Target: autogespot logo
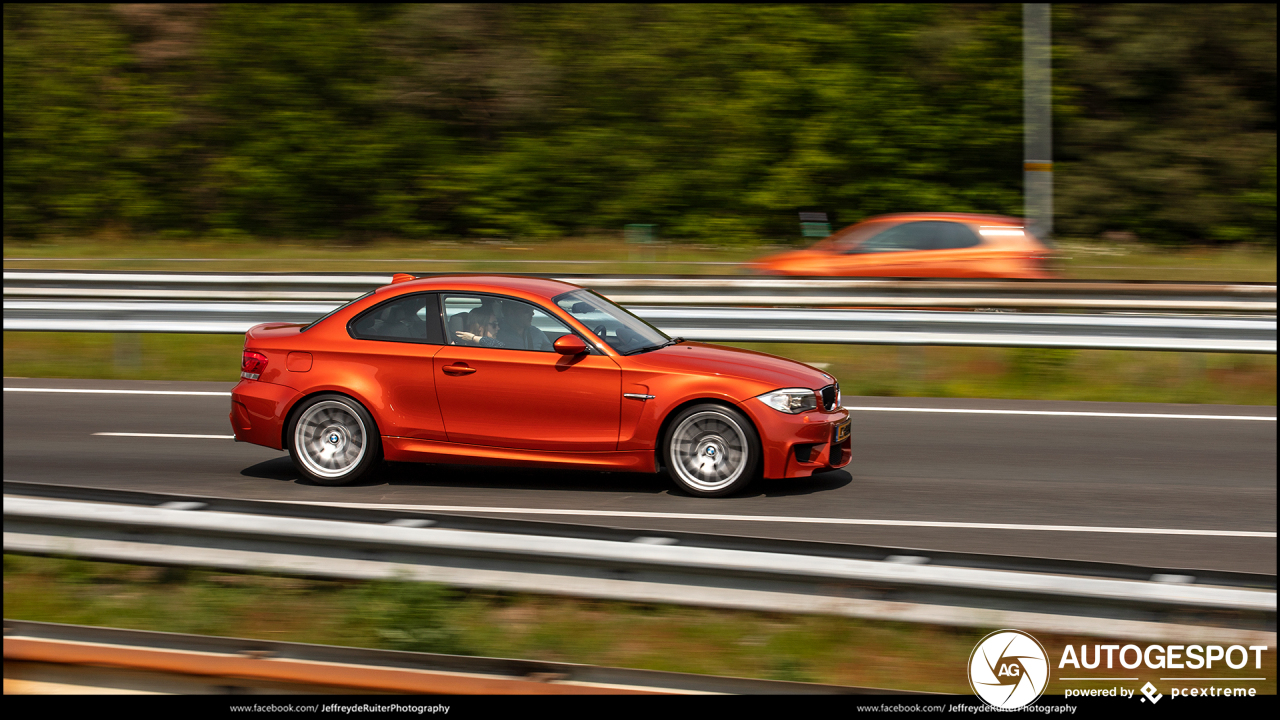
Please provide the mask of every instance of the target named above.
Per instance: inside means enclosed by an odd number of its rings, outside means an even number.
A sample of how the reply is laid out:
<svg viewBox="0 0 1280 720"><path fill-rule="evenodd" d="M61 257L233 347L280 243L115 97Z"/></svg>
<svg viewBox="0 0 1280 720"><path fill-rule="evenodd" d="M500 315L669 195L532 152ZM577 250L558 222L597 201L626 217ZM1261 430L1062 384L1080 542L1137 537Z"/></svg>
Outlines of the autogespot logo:
<svg viewBox="0 0 1280 720"><path fill-rule="evenodd" d="M970 657L968 675L973 692L987 703L1001 709L1017 709L1034 702L1044 691L1048 682L1049 666L1046 652L1041 644L1029 634L1016 630L1000 630L987 635L978 643Z"/></svg>

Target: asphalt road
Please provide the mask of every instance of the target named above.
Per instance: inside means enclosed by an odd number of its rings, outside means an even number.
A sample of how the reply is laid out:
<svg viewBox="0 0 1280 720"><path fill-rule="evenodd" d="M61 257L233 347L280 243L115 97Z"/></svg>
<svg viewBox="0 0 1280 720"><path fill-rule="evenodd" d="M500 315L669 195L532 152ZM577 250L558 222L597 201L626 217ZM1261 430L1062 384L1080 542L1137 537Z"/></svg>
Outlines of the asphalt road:
<svg viewBox="0 0 1280 720"><path fill-rule="evenodd" d="M1265 407L846 397L849 407L899 408L905 411L854 410L854 457L848 468L808 479L763 481L738 498L702 499L681 495L663 475L416 465L391 465L373 483L328 489L299 481L285 453L219 438L102 436L102 432L230 436L228 396L20 392L10 388L229 391L231 384L4 379L4 479L241 498L381 505L482 508L469 513L637 528L644 531L681 530L941 550L1129 563L1175 569L1276 573L1276 422L1258 420L1126 417L1117 414L1276 416L1276 407ZM915 409L1004 410L1010 413L911 412ZM1042 412L1098 413L1094 415L1046 415ZM1214 534L1244 531L1261 537Z"/></svg>

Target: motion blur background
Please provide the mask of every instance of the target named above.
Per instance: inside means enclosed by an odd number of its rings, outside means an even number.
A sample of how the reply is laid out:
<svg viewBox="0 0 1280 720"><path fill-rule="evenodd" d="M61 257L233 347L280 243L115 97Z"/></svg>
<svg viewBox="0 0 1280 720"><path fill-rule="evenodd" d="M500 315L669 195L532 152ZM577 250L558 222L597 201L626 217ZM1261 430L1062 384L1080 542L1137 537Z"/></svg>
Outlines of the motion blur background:
<svg viewBox="0 0 1280 720"><path fill-rule="evenodd" d="M662 238L709 243L798 242L797 211L828 211L837 228L880 213L919 210L1022 214L1022 8L1019 4L931 5L414 5L10 4L4 8L4 234L6 241L67 236L370 241L380 239L545 239L613 232L632 222L657 225ZM1276 243L1276 5L1062 5L1052 5L1056 231L1061 236L1165 244Z"/></svg>
<svg viewBox="0 0 1280 720"><path fill-rule="evenodd" d="M4 252L6 270L363 272L730 273L754 257L804 243L800 213L826 214L832 231L885 212L1024 213L1024 156L1023 5L1013 4L687 5L428 5L388 4L6 4L4 8ZM982 631L972 628L447 589L420 583L301 579L6 554L6 618L959 693L971 692L963 667ZM1052 17L1054 229L1068 279L1276 282L1276 5L1053 4ZM1272 532L1256 540L1085 540L999 535L1005 553L1108 562L1185 563L1275 575L1275 435L1270 423L1110 425L1092 419L941 421L930 427L873 416L852 470L812 485L726 501L720 506L777 516L877 515L942 520L1172 526ZM739 344L817 365L839 378L845 395L1252 405L1275 412L1276 355L1013 347ZM78 427L179 430L190 417L197 439L227 432L224 399L123 403L113 394L6 404L6 479L247 497L318 498L275 457L253 467L248 445L208 439L111 444ZM227 390L238 378L243 336L184 333L4 332L6 391L10 382L99 388L103 381L216 381ZM403 470L385 484L355 489L370 501L569 505L682 510L684 501L638 477L436 470L435 481ZM817 540L993 552L968 536L867 534L835 529ZM1259 689L1275 693L1275 652L1270 653ZM1055 649L1074 640L1039 638Z"/></svg>

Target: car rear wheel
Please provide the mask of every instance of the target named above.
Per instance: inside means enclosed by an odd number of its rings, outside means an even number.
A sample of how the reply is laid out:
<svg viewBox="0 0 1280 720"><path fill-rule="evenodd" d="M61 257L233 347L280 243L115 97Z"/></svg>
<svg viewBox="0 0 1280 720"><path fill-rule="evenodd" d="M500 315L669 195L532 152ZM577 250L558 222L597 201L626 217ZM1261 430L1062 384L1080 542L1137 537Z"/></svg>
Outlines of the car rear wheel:
<svg viewBox="0 0 1280 720"><path fill-rule="evenodd" d="M743 489L758 477L760 462L760 442L755 429L743 414L726 406L714 404L701 404L685 409L670 424L663 444L663 459L670 476L681 489L695 496L710 497L724 496Z"/></svg>
<svg viewBox="0 0 1280 720"><path fill-rule="evenodd" d="M348 484L370 476L381 459L380 438L375 424L366 409L357 402L343 395L327 394L311 398L294 411L289 429L289 452L296 469L307 479L320 485L335 486Z"/></svg>

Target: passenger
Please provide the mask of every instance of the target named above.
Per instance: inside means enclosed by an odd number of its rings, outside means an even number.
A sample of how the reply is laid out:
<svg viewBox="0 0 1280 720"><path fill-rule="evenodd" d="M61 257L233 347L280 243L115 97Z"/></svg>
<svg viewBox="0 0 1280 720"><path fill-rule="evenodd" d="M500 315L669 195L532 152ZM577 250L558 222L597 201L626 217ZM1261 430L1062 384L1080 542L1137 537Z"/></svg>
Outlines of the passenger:
<svg viewBox="0 0 1280 720"><path fill-rule="evenodd" d="M485 347L506 347L496 336L498 329L498 323L495 315L491 309L481 307L468 313L465 322L467 329L455 332L455 336L460 340L462 344Z"/></svg>
<svg viewBox="0 0 1280 720"><path fill-rule="evenodd" d="M450 334L456 334L457 331L469 330L467 322L468 312L459 312L452 315L449 319L449 328ZM481 297L479 306L470 312L492 312L496 314L501 324L501 315L496 305L495 299L490 297Z"/></svg>
<svg viewBox="0 0 1280 720"><path fill-rule="evenodd" d="M551 352L554 348L544 332L530 324L535 310L531 305L521 302L503 301L503 320L497 338L509 348Z"/></svg>

